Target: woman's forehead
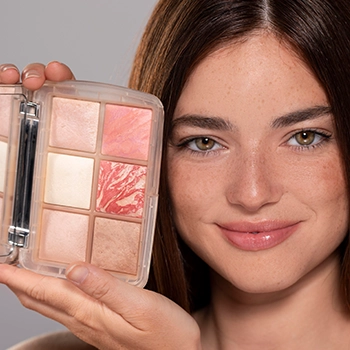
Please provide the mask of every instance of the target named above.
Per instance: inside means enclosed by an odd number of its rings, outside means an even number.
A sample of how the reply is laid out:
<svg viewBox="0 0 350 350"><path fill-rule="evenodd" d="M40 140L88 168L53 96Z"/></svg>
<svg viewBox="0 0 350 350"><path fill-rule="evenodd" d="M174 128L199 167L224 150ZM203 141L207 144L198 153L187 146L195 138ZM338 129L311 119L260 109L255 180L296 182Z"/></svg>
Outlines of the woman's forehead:
<svg viewBox="0 0 350 350"><path fill-rule="evenodd" d="M315 105L329 105L323 88L302 60L297 57L294 51L287 47L272 35L264 36L253 36L242 43L236 43L220 48L203 59L194 69L188 79L180 96L175 112L176 116L186 113L201 113L218 114L224 116L246 114L255 114L265 112L271 115L279 115L288 113L295 109L308 108Z"/></svg>

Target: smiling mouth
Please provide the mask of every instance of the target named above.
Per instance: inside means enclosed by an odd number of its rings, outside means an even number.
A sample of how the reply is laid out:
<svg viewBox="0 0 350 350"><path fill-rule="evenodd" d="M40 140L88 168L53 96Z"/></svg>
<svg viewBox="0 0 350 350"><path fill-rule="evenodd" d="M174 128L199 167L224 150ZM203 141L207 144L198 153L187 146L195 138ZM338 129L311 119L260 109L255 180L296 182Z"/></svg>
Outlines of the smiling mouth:
<svg viewBox="0 0 350 350"><path fill-rule="evenodd" d="M282 243L290 237L299 227L300 222L292 223L286 223L267 222L259 224L259 230L253 229L253 226L258 226L258 224L236 224L224 226L219 225L220 230L229 242L229 243L242 250L253 251L257 251L272 248Z"/></svg>

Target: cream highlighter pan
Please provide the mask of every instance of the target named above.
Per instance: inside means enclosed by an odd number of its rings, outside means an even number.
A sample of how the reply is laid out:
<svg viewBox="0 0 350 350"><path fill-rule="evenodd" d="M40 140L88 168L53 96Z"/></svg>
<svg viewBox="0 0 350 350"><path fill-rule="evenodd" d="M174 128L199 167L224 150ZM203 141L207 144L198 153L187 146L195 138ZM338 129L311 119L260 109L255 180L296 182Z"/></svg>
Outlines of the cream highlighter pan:
<svg viewBox="0 0 350 350"><path fill-rule="evenodd" d="M1 255L4 261L17 250L19 262L24 267L45 274L63 277L66 266L75 261L85 261L107 270L127 282L143 287L147 280L153 239L158 193L163 115L162 105L154 96L115 86L82 82L48 83L34 94L29 106L23 107L27 102L25 98L26 92L20 87L12 88L12 95L0 90L0 202L3 241L9 240ZM30 194L26 193L29 184L21 185L22 178L32 178ZM23 133L32 141L24 147L22 143ZM25 220L16 212L27 213L29 219ZM21 153L30 154L29 159L21 160ZM23 168L28 169L19 179L18 174ZM21 195L28 199L21 205Z"/></svg>

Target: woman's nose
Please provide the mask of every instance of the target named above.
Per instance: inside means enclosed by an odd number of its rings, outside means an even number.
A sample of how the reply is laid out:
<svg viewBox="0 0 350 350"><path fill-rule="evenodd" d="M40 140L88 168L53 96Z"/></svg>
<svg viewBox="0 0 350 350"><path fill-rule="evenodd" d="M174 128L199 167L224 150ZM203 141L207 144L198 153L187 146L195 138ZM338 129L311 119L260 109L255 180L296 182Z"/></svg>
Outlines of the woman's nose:
<svg viewBox="0 0 350 350"><path fill-rule="evenodd" d="M283 190L282 181L283 183L283 175L279 170L279 165L273 152L258 150L247 150L241 153L238 160L232 161L227 190L227 199L231 204L243 207L246 211L255 212L264 206L278 202L282 196Z"/></svg>

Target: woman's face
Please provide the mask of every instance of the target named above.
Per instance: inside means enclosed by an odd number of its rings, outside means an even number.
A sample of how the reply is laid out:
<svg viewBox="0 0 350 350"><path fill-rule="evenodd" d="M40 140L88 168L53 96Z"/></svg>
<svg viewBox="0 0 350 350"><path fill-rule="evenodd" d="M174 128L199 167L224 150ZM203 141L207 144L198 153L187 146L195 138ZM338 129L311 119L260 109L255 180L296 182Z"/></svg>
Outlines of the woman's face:
<svg viewBox="0 0 350 350"><path fill-rule="evenodd" d="M204 59L192 73L182 92L174 114L171 139L169 143L169 182L174 210L174 219L180 234L190 247L219 274L238 288L250 292L264 292L280 290L292 285L331 256L343 239L348 226L348 202L345 189L345 181L329 104L323 89L308 69L294 53L270 35L252 36L245 42L221 48Z"/></svg>

